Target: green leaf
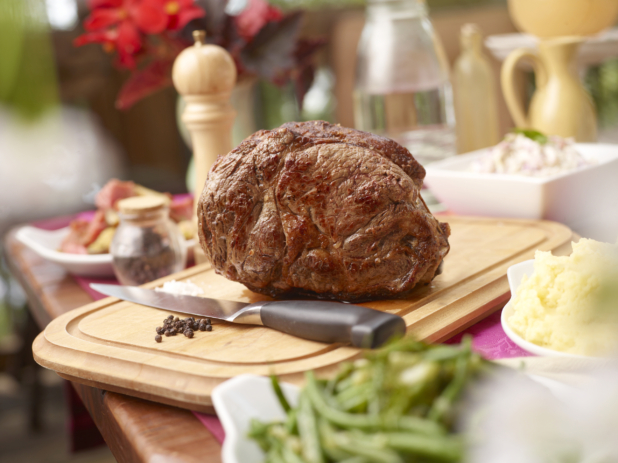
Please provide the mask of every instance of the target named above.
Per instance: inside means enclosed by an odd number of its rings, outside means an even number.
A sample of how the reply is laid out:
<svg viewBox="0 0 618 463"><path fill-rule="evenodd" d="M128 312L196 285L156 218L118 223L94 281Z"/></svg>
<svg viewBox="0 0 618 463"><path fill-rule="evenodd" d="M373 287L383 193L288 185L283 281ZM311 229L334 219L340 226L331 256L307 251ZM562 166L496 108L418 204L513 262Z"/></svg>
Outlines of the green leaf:
<svg viewBox="0 0 618 463"><path fill-rule="evenodd" d="M531 129L527 129L515 128L512 133L520 134L540 144L546 144L548 141L548 137L542 133L538 131Z"/></svg>

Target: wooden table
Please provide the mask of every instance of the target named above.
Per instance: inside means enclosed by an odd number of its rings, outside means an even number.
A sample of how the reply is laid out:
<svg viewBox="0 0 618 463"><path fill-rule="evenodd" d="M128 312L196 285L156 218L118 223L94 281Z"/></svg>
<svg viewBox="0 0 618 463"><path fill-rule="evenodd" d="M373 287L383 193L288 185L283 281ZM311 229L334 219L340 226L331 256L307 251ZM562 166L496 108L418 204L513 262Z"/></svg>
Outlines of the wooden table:
<svg viewBox="0 0 618 463"><path fill-rule="evenodd" d="M118 462L126 462L221 462L221 447L212 435L190 411L78 384L72 383ZM9 269L26 292L29 308L41 331L53 319L70 310L92 302L90 297L63 268L43 259L16 240L14 229L5 237L4 250Z"/></svg>

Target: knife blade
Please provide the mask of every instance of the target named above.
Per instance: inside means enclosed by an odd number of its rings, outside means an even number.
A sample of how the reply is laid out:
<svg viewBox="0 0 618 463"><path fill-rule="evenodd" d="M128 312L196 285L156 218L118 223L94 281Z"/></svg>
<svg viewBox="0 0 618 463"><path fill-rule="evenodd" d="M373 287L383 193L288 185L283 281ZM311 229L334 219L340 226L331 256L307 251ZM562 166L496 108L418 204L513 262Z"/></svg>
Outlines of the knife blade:
<svg viewBox="0 0 618 463"><path fill-rule="evenodd" d="M354 347L377 348L393 336L402 336L406 329L404 320L400 316L352 304L315 300L266 301L254 303L246 303L201 297L174 294L137 287L91 283L90 287L103 294L139 304L166 310L213 318L234 323L260 325L302 338L327 343L351 343Z"/></svg>

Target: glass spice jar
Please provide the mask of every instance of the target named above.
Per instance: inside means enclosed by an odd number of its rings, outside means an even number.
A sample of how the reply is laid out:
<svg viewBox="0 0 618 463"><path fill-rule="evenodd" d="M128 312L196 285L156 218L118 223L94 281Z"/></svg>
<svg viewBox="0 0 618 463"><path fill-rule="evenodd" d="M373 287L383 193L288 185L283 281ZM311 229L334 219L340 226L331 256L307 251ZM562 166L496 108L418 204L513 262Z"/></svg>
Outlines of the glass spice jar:
<svg viewBox="0 0 618 463"><path fill-rule="evenodd" d="M156 196L138 196L119 201L118 205L120 222L111 244L110 250L113 260L113 266L117 279L124 285L140 285L182 270L185 266L187 252L180 229L169 219L169 212L165 198Z"/></svg>

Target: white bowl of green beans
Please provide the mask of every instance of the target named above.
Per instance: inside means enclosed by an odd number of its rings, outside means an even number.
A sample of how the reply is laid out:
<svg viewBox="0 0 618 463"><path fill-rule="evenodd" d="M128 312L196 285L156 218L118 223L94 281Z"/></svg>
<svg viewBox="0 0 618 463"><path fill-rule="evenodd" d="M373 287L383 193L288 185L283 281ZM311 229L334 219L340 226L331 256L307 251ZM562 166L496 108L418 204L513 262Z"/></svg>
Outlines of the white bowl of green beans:
<svg viewBox="0 0 618 463"><path fill-rule="evenodd" d="M458 403L470 383L493 367L471 348L471 340L467 339L460 345L429 345L404 338L379 350L366 352L365 358L342 364L336 374L327 379L317 378L313 372L307 372L303 388L279 382L276 377L269 378L250 375L238 376L218 386L213 392L213 403L226 433L222 454L223 463L278 463L283 462L304 463L359 462L396 463L409 461L453 463L463 461L465 443L456 429Z"/></svg>

